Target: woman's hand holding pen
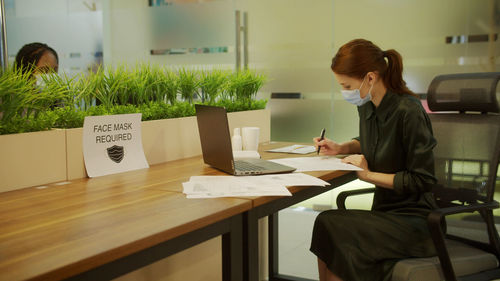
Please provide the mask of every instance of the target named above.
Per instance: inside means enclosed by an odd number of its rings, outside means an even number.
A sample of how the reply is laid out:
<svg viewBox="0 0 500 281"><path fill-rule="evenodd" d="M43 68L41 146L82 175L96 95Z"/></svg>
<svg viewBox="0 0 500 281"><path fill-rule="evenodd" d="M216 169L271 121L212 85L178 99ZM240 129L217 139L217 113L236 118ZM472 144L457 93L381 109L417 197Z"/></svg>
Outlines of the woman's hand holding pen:
<svg viewBox="0 0 500 281"><path fill-rule="evenodd" d="M336 155L341 153L341 145L333 141L326 138L325 137L322 141L320 137L314 137L313 140L316 147L320 146L320 153L323 155Z"/></svg>

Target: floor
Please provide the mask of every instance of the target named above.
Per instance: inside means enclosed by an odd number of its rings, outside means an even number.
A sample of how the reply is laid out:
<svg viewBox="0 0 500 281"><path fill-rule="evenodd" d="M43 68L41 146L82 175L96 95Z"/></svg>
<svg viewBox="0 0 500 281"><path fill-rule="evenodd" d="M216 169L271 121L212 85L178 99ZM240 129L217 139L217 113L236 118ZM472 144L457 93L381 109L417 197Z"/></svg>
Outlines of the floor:
<svg viewBox="0 0 500 281"><path fill-rule="evenodd" d="M316 256L312 254L309 250L313 224L315 218L319 212L304 208L297 207L283 210L279 214L279 272L283 274L311 279L318 280Z"/></svg>

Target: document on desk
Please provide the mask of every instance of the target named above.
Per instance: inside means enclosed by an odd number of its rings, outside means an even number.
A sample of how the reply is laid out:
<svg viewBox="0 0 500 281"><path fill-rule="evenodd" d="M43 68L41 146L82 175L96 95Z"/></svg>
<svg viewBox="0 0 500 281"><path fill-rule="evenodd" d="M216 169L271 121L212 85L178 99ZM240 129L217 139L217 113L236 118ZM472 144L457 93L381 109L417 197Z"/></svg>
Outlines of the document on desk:
<svg viewBox="0 0 500 281"><path fill-rule="evenodd" d="M256 176L244 176L240 177L230 176L192 176L188 182L183 183L183 191L187 196L187 198L204 198L227 197L265 196L292 196L286 186L324 186L329 185L329 183L315 177L300 173L293 174L279 174Z"/></svg>
<svg viewBox="0 0 500 281"><path fill-rule="evenodd" d="M342 163L340 159L336 157L332 156L319 156L317 157L301 157L293 158L271 159L270 161L289 166L296 168L296 172L314 171L337 170L348 170L357 171L362 169L358 167L351 164Z"/></svg>
<svg viewBox="0 0 500 281"><path fill-rule="evenodd" d="M316 151L315 147L311 145L302 145L294 144L296 145L292 145L274 149L268 150L266 151L269 152L289 153L298 154L308 154Z"/></svg>

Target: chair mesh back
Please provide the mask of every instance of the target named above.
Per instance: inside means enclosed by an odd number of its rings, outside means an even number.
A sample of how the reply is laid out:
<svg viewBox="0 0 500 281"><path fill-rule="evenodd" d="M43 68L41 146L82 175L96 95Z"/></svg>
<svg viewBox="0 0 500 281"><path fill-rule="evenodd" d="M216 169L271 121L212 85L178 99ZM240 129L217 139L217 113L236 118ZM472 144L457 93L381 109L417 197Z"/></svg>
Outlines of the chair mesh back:
<svg viewBox="0 0 500 281"><path fill-rule="evenodd" d="M459 74L441 75L434 78L429 87L428 92L428 102L429 108L433 111L459 111L500 112L500 89L497 89L497 85L500 78L500 72L491 72L489 73L471 73Z"/></svg>
<svg viewBox="0 0 500 281"><path fill-rule="evenodd" d="M498 83L500 79L500 72L490 73L454 74L437 76L431 83L427 97L429 108L433 111L452 111L456 113L433 113L429 114L432 123L434 135L438 143L434 151L436 176L440 185L458 190L466 191L458 194L470 194L470 199L461 197L460 201L477 200L477 194L481 201L493 201L495 186L500 187L497 174L500 154L500 115L496 114L500 112L498 103L499 97ZM467 111L478 111L484 114L472 113Z"/></svg>
<svg viewBox="0 0 500 281"><path fill-rule="evenodd" d="M466 114L430 114L434 135L437 141L437 145L434 150L435 162L435 171L438 183L446 187L471 191L471 199L478 195L483 199L480 201L488 201L492 200L495 186L500 187L500 183L497 179L498 160L500 152L500 115Z"/></svg>

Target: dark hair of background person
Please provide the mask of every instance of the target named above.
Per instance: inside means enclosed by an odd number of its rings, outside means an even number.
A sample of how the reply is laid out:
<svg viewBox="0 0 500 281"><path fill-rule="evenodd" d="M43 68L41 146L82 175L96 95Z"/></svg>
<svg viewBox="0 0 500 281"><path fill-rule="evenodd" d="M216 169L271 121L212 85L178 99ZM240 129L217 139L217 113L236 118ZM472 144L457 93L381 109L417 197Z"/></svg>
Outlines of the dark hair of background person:
<svg viewBox="0 0 500 281"><path fill-rule="evenodd" d="M30 43L23 46L18 52L16 56L15 63L15 67L20 67L23 73L31 69L36 67L41 57L47 52L51 52L55 57L58 64L59 62L57 52L46 44L37 42L33 42L35 43Z"/></svg>
<svg viewBox="0 0 500 281"><path fill-rule="evenodd" d="M384 51L370 41L363 39L355 39L342 46L332 60L331 68L334 73L360 79L364 78L368 72L376 72L382 77L384 85L388 90L398 94L407 94L416 96L407 86L402 76L403 68L402 57L396 50L392 49Z"/></svg>

